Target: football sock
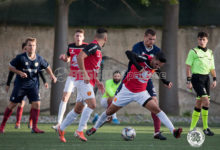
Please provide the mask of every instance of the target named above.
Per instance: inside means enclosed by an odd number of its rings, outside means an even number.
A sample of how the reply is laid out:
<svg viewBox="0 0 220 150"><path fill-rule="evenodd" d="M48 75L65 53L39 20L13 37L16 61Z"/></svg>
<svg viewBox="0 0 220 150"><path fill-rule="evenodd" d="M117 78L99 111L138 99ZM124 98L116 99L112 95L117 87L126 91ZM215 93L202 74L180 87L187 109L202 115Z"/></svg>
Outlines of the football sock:
<svg viewBox="0 0 220 150"><path fill-rule="evenodd" d="M113 119L117 119L116 113L115 112L112 116Z"/></svg>
<svg viewBox="0 0 220 150"><path fill-rule="evenodd" d="M32 112L32 108L30 111L29 119L29 123L32 122L31 114Z"/></svg>
<svg viewBox="0 0 220 150"><path fill-rule="evenodd" d="M190 130L193 130L196 126L200 116L201 109L195 107L193 113L192 114L192 118L190 128Z"/></svg>
<svg viewBox="0 0 220 150"><path fill-rule="evenodd" d="M66 110L66 108L67 102L64 102L62 99L59 106L58 119L58 123L61 124L63 119L64 114Z"/></svg>
<svg viewBox="0 0 220 150"><path fill-rule="evenodd" d="M79 114L78 114L73 110L71 110L67 115L63 122L61 123L60 128L61 131L64 131L66 127L73 123L75 121Z"/></svg>
<svg viewBox="0 0 220 150"><path fill-rule="evenodd" d="M160 132L161 121L160 120L156 115L157 114L155 114L151 112L151 115L153 120L155 133Z"/></svg>
<svg viewBox="0 0 220 150"><path fill-rule="evenodd" d="M106 111L104 111L99 118L96 123L94 127L96 129L97 129L101 126L103 125L103 124L106 120L108 116L106 115Z"/></svg>
<svg viewBox="0 0 220 150"><path fill-rule="evenodd" d="M89 119L93 111L94 110L88 107L86 107L85 109L84 107L80 120L78 130L79 132L83 131L83 130Z"/></svg>
<svg viewBox="0 0 220 150"><path fill-rule="evenodd" d="M40 109L30 108L32 109L31 112L31 119L33 120L33 124L32 128L34 129L37 128L38 118L40 113Z"/></svg>
<svg viewBox="0 0 220 150"><path fill-rule="evenodd" d="M16 119L16 124L20 124L20 123L22 116L23 111L23 107L18 106L17 108Z"/></svg>
<svg viewBox="0 0 220 150"><path fill-rule="evenodd" d="M1 128L4 128L6 123L8 119L11 115L12 114L12 110L7 107L4 113L4 116L1 124Z"/></svg>
<svg viewBox="0 0 220 150"><path fill-rule="evenodd" d="M203 125L203 129L207 129L208 127L208 107L202 107L202 112L201 110L202 115Z"/></svg>
<svg viewBox="0 0 220 150"><path fill-rule="evenodd" d="M167 116L163 111L160 111L160 112L156 114L156 115L165 126L169 129L171 133L173 133L174 127L172 123Z"/></svg>

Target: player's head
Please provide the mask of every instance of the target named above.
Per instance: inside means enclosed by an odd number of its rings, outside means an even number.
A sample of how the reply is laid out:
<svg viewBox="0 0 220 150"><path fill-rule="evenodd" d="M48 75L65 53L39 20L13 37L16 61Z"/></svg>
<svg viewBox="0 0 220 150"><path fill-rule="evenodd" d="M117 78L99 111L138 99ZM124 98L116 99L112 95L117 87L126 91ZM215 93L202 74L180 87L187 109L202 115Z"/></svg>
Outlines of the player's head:
<svg viewBox="0 0 220 150"><path fill-rule="evenodd" d="M95 39L100 42L102 47L104 47L105 43L107 40L107 30L104 28L98 28L96 31Z"/></svg>
<svg viewBox="0 0 220 150"><path fill-rule="evenodd" d="M35 53L36 49L36 45L37 41L36 38L35 38L30 37L26 39L25 43L27 44L26 47L26 51L31 54L34 53Z"/></svg>
<svg viewBox="0 0 220 150"><path fill-rule="evenodd" d="M26 45L27 45L24 41L22 44L22 52L26 52Z"/></svg>
<svg viewBox="0 0 220 150"><path fill-rule="evenodd" d="M77 29L74 34L74 41L77 46L83 45L82 44L84 40L84 33L85 33L83 29Z"/></svg>
<svg viewBox="0 0 220 150"><path fill-rule="evenodd" d="M113 79L114 83L118 84L121 80L121 72L118 70L117 70L113 72Z"/></svg>
<svg viewBox="0 0 220 150"><path fill-rule="evenodd" d="M208 33L204 32L199 32L197 37L198 41L198 45L203 48L205 48L207 46L208 40Z"/></svg>
<svg viewBox="0 0 220 150"><path fill-rule="evenodd" d="M156 32L155 31L151 29L147 29L145 32L144 39L144 45L149 48L150 48L155 44L156 40Z"/></svg>
<svg viewBox="0 0 220 150"><path fill-rule="evenodd" d="M163 52L158 52L153 58L150 64L151 64L151 65L153 69L158 69L163 66L166 62L166 58Z"/></svg>

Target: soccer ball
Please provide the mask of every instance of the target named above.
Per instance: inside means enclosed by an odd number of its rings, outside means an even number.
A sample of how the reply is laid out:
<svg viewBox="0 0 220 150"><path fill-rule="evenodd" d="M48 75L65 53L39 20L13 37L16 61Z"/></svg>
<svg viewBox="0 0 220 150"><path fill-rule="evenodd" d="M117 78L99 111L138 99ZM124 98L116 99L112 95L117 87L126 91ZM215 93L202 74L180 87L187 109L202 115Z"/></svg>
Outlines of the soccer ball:
<svg viewBox="0 0 220 150"><path fill-rule="evenodd" d="M125 127L122 131L121 135L123 139L127 141L131 141L134 140L135 136L136 136L136 132L134 128L130 127Z"/></svg>
<svg viewBox="0 0 220 150"><path fill-rule="evenodd" d="M203 143L205 140L205 136L203 132L200 128L195 128L194 130L190 131L187 135L187 140L189 144L193 147L200 147Z"/></svg>

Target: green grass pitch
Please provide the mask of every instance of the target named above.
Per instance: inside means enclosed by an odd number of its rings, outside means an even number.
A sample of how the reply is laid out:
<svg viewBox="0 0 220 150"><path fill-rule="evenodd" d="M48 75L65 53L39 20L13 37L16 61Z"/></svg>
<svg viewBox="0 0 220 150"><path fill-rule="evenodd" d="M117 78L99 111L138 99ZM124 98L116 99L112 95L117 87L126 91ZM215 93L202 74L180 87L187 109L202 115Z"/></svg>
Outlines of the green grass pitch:
<svg viewBox="0 0 220 150"><path fill-rule="evenodd" d="M121 137L121 130L125 127L129 125L118 125L120 126L112 125L105 125L100 129L93 135L89 137L87 142L83 142L79 140L74 137L73 133L77 128L76 124L69 126L66 130L65 136L67 140L67 143L61 143L58 138L58 134L53 130L51 128L52 124L39 124L39 128L44 130L47 132L43 134L34 134L30 133L30 129L28 129L26 124L22 124L20 129L14 129L14 124L7 124L6 126L5 133L0 135L0 150L149 150L189 150L193 149L210 150L220 150L220 128L212 127L213 131L215 132L215 136L211 137L207 137L203 145L199 148L194 148L189 145L186 139L186 136L188 131L188 127L183 127L183 133L180 139L175 139L165 127L162 127L163 134L169 139L165 141L162 141L153 139L153 126L135 125L131 125L136 131L137 135L134 141L124 141ZM87 126L91 127L92 125Z"/></svg>

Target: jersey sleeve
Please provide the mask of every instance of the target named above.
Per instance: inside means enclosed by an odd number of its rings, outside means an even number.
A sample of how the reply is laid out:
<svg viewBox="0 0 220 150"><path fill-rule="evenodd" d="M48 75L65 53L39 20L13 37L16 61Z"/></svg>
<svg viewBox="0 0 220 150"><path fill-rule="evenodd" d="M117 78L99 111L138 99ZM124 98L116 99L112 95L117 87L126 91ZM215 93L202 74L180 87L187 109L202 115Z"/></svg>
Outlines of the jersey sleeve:
<svg viewBox="0 0 220 150"><path fill-rule="evenodd" d="M49 63L42 57L41 56L40 63L40 71L41 71L49 67Z"/></svg>
<svg viewBox="0 0 220 150"><path fill-rule="evenodd" d="M88 56L93 54L98 50L99 46L96 44L92 43L90 44L83 49L83 50Z"/></svg>
<svg viewBox="0 0 220 150"><path fill-rule="evenodd" d="M44 84L47 82L45 76L44 75L44 71L43 70L39 72L39 74Z"/></svg>
<svg viewBox="0 0 220 150"><path fill-rule="evenodd" d="M196 55L194 51L192 50L189 51L189 52L185 63L190 66L192 66L193 62L194 62L195 56Z"/></svg>
<svg viewBox="0 0 220 150"><path fill-rule="evenodd" d="M10 84L13 78L14 74L14 72L10 71L8 75L7 84L6 82L7 86L10 86Z"/></svg>
<svg viewBox="0 0 220 150"><path fill-rule="evenodd" d="M21 64L21 57L18 55L13 59L12 60L10 63L10 67L11 66L17 69Z"/></svg>
<svg viewBox="0 0 220 150"><path fill-rule="evenodd" d="M110 97L113 97L115 93L113 89L112 90L112 85L111 87L112 80L107 80L105 84L106 88L105 86L106 92Z"/></svg>

